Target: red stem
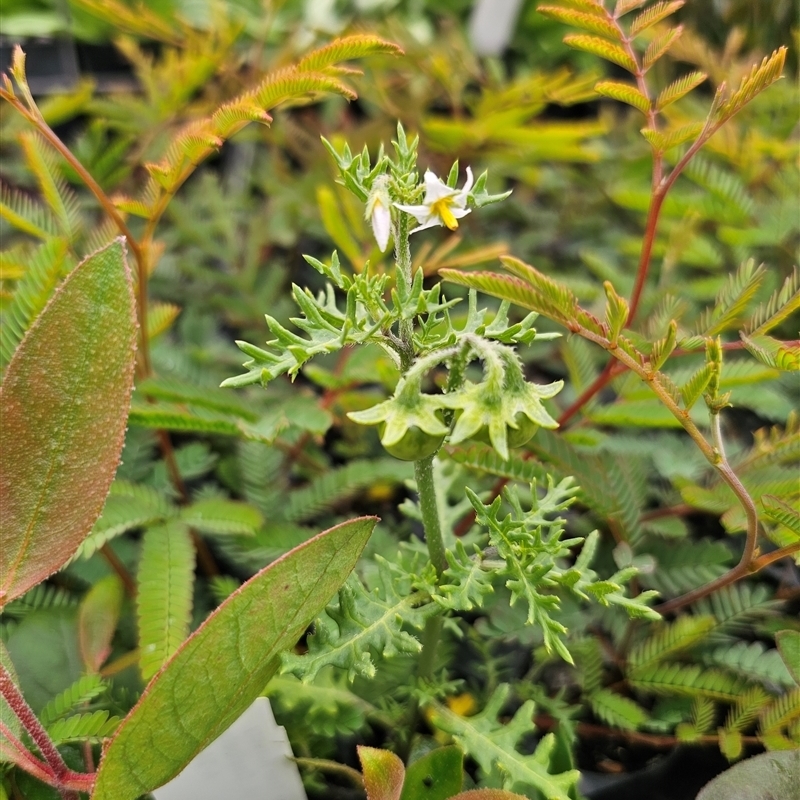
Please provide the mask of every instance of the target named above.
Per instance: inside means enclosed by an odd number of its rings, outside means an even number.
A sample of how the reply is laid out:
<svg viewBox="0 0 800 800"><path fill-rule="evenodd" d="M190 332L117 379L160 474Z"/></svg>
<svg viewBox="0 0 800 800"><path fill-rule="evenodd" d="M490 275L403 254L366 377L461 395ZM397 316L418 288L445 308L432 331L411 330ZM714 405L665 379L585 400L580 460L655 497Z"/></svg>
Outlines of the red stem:
<svg viewBox="0 0 800 800"><path fill-rule="evenodd" d="M28 751L22 743L4 723L0 722L0 733L7 742L0 742L0 750L4 751L4 756L32 776L45 783L52 785L52 781L56 779L53 771L49 765L41 761Z"/></svg>
<svg viewBox="0 0 800 800"><path fill-rule="evenodd" d="M58 778L70 771L55 746L31 708L14 682L6 667L0 663L0 693L38 748L46 762Z"/></svg>
<svg viewBox="0 0 800 800"><path fill-rule="evenodd" d="M614 376L623 370L619 369L614 359L610 359L603 370L595 380L561 415L558 420L559 426L563 426L588 402L612 380Z"/></svg>

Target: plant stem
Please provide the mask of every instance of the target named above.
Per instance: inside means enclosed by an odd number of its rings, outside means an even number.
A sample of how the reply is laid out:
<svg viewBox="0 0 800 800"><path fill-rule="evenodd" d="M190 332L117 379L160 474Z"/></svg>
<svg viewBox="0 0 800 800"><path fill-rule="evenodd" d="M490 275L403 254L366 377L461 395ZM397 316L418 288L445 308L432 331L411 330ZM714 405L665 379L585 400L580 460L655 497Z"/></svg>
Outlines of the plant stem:
<svg viewBox="0 0 800 800"><path fill-rule="evenodd" d="M434 454L414 462L414 469L424 534L430 558L439 578L447 567L446 553L438 510L433 469ZM409 234L409 216L402 211L398 216L395 239L396 243L396 282L398 294L401 299L410 293L413 281ZM432 673L443 624L442 615L436 615L426 621L422 642L422 648L417 668L417 678L423 680L429 678ZM414 358L413 335L413 318L399 322L399 334L402 342L401 357L401 371L404 375L412 365ZM410 710L410 718L406 757L410 754L413 738L419 719L419 706L415 699Z"/></svg>
<svg viewBox="0 0 800 800"><path fill-rule="evenodd" d="M409 237L409 219L407 214L399 211L395 238L396 270L396 287L400 298L407 297L410 292L413 280L411 255ZM404 347L401 353L401 372L405 373L411 365L414 357L413 344L413 319L402 319L399 323L399 335Z"/></svg>
<svg viewBox="0 0 800 800"><path fill-rule="evenodd" d="M4 665L0 663L0 693L38 748L44 760L57 777L66 774L69 770L52 741L14 682L10 674Z"/></svg>
<svg viewBox="0 0 800 800"><path fill-rule="evenodd" d="M46 784L55 779L53 771L49 765L41 761L31 753L27 749L4 723L0 722L0 733L5 741L0 740L0 752L6 761L14 763L24 771Z"/></svg>
<svg viewBox="0 0 800 800"><path fill-rule="evenodd" d="M435 663L436 650L441 634L444 620L442 614L439 614L427 620L423 634L422 649L418 666L418 677L422 679L429 679L433 674Z"/></svg>
<svg viewBox="0 0 800 800"><path fill-rule="evenodd" d="M443 539L438 511L433 470L434 455L424 459L414 462L415 477L419 498L423 526L430 559L440 576L447 567L446 550Z"/></svg>
<svg viewBox="0 0 800 800"><path fill-rule="evenodd" d="M121 580L129 597L135 597L137 592L136 582L128 570L107 542L99 549L102 556Z"/></svg>
<svg viewBox="0 0 800 800"><path fill-rule="evenodd" d="M605 738L620 739L633 743L660 749L671 749L682 743L676 736L645 733L632 730L623 730L590 723L579 722L574 729L581 740L585 738ZM541 714L536 716L534 721L537 728L543 731L550 731L558 727L559 721L548 715ZM701 736L692 743L707 745L718 745L720 737L714 734ZM761 744L761 740L755 736L742 736L742 742L746 744Z"/></svg>
<svg viewBox="0 0 800 800"><path fill-rule="evenodd" d="M304 757L296 757L292 759L298 766L300 766L334 774L339 774L345 777L357 787L363 789L364 783L362 775L355 769L347 765L328 759L324 759Z"/></svg>
<svg viewBox="0 0 800 800"><path fill-rule="evenodd" d="M94 775L77 773L71 770L62 759L61 755L16 685L6 667L0 663L0 693L42 755L44 762L40 761L26 749L6 726L0 723L0 730L10 750L8 754L21 769L35 776L47 784L56 788L65 800L77 800L76 791L90 792L94 782Z"/></svg>

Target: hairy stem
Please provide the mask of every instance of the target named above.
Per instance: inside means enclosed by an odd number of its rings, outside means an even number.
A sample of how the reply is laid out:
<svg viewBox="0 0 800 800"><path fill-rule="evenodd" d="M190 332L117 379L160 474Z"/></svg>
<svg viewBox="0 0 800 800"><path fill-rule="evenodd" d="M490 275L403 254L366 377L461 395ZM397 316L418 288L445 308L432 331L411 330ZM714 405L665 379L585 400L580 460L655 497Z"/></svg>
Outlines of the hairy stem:
<svg viewBox="0 0 800 800"><path fill-rule="evenodd" d="M58 778L69 771L66 764L42 725L14 682L10 674L4 665L0 663L0 693L14 714L38 748L47 764Z"/></svg>
<svg viewBox="0 0 800 800"><path fill-rule="evenodd" d="M39 750L44 760L40 761L27 750L4 724L0 729L11 751L9 754L18 766L56 789L67 800L77 800L76 791L90 792L94 782L94 775L77 773L69 769L52 741L14 682L10 674L4 665L0 663L0 694Z"/></svg>
<svg viewBox="0 0 800 800"><path fill-rule="evenodd" d="M447 568L446 549L444 544L438 512L433 471L433 464L434 456L430 456L424 459L414 462L415 477L419 498L422 521L429 553L431 560L439 575Z"/></svg>
<svg viewBox="0 0 800 800"><path fill-rule="evenodd" d="M438 575L442 575L447 566L446 551L442 534L437 502L433 469L434 455L414 462L414 469L424 533L429 555ZM401 298L410 292L412 284L412 264L409 239L409 216L401 212L397 221L396 236L396 284ZM444 620L438 615L427 620L423 635L423 643L417 668L418 679L425 679L431 676ZM412 365L414 358L413 335L413 319L399 321L399 332L402 343L401 360L401 371L405 374ZM413 700L409 716L410 720L406 745L406 757L410 754L413 738L419 719L419 704Z"/></svg>
<svg viewBox="0 0 800 800"><path fill-rule="evenodd" d="M412 272L412 264L409 237L409 219L407 213L399 212L397 221L395 241L396 267L396 283L398 294L402 297L407 296L411 289L413 279ZM405 373L411 365L414 357L413 344L413 319L399 321L399 333L403 346L401 354L401 372Z"/></svg>
<svg viewBox="0 0 800 800"><path fill-rule="evenodd" d="M41 761L31 753L4 723L0 722L0 734L2 738L0 742L0 752L5 760L13 763L29 774L41 781L48 784L55 780L55 774L49 765Z"/></svg>

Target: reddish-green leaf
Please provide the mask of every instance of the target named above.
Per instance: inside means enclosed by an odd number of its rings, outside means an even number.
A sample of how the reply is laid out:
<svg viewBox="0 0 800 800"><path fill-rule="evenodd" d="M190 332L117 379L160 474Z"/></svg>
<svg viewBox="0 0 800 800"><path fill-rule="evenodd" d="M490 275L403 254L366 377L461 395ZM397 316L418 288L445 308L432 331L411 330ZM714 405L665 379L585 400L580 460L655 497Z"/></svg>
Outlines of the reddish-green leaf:
<svg viewBox="0 0 800 800"><path fill-rule="evenodd" d="M92 673L98 672L110 653L112 639L118 623L124 596L123 582L113 574L99 580L84 597L79 612L79 642L82 661L87 672Z"/></svg>
<svg viewBox="0 0 800 800"><path fill-rule="evenodd" d="M0 394L0 497L0 604L17 597L61 567L70 558L99 515L119 461L132 389L136 327L134 300L123 240L119 238L78 265L56 292L13 355Z"/></svg>
<svg viewBox="0 0 800 800"><path fill-rule="evenodd" d="M399 757L390 751L363 746L358 746L358 753L361 763L367 800L399 800L403 787L405 772L403 763Z"/></svg>
<svg viewBox="0 0 800 800"><path fill-rule="evenodd" d="M254 701L277 669L279 653L294 644L352 571L377 520L372 516L345 522L315 537L275 561L238 589L188 638L150 683L139 701L119 727L101 762L92 800L132 800L166 783L223 731Z"/></svg>

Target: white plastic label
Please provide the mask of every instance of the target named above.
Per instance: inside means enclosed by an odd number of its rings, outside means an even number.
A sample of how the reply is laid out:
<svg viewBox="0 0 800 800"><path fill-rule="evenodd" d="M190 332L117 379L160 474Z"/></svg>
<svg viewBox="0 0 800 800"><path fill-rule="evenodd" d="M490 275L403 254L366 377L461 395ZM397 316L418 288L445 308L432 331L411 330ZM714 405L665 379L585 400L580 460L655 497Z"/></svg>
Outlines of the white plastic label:
<svg viewBox="0 0 800 800"><path fill-rule="evenodd" d="M307 800L296 765L291 759L292 753L284 728L276 724L267 698L260 697L233 725L203 751L174 779L153 793L156 800L219 800L223 798L246 798L250 800Z"/></svg>

